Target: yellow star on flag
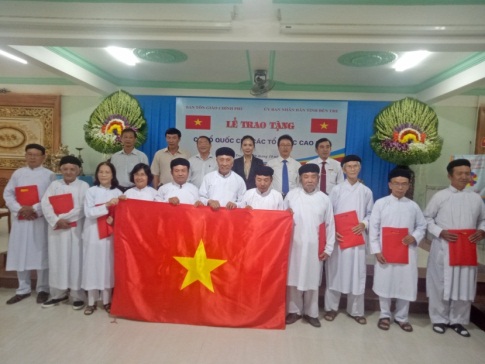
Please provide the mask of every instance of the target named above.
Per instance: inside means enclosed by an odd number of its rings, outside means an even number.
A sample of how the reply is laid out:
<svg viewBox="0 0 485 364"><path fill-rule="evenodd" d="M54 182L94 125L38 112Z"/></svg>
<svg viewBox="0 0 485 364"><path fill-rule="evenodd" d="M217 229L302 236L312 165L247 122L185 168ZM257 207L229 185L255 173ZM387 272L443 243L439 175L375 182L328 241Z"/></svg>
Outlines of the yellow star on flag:
<svg viewBox="0 0 485 364"><path fill-rule="evenodd" d="M328 125L328 123L327 125L324 121L321 125L320 123L321 129L327 129Z"/></svg>
<svg viewBox="0 0 485 364"><path fill-rule="evenodd" d="M204 244L201 238L194 257L174 257L183 267L187 269L187 273L181 287L181 290L193 283L199 281L212 292L214 292L214 290L211 278L211 271L212 271L228 261L227 260L211 259L207 258Z"/></svg>
<svg viewBox="0 0 485 364"><path fill-rule="evenodd" d="M202 122L198 117L197 120L194 121L195 125L199 126L203 123Z"/></svg>

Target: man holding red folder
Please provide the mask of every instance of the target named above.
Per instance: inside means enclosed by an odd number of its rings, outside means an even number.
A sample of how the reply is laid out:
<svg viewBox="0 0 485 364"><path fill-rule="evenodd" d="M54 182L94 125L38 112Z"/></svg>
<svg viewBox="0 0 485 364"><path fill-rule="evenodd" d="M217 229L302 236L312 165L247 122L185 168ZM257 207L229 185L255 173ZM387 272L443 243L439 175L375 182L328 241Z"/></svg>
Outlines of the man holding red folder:
<svg viewBox="0 0 485 364"><path fill-rule="evenodd" d="M471 163L465 159L458 159L450 162L447 167L448 177L451 183L449 187L436 193L430 201L424 213L428 226L428 231L433 235L433 239L427 265L427 293L429 300L429 313L434 331L442 335L449 326L461 336L469 337L470 333L463 326L469 323L471 304L475 297L477 272L476 261L471 263L467 261L452 266L455 257L451 255L457 251L455 244L471 243L476 244L485 236L485 206L480 196L473 191L465 188L471 180ZM466 235L465 240L460 237ZM467 246L463 244L463 249Z"/></svg>
<svg viewBox="0 0 485 364"><path fill-rule="evenodd" d="M294 227L290 250L287 286L287 309L286 324L292 324L302 318L314 327L320 327L318 300L318 291L323 263L332 253L335 239L335 230L332 206L328 197L318 189L319 175L320 170L317 164L305 164L299 168L301 187L290 190L284 201L284 209L290 209L293 213ZM323 252L319 252L322 229L326 234L326 244Z"/></svg>
<svg viewBox="0 0 485 364"><path fill-rule="evenodd" d="M395 168L389 174L389 188L392 194L376 201L370 218L369 231L370 253L376 255L376 261L374 269L374 276L373 291L379 296L380 310L380 317L378 323L378 327L383 330L389 330L392 318L406 333L414 330L408 320L410 301L415 301L417 296L418 271L417 266L417 244L423 239L426 229L426 221L418 205L413 201L405 197L410 185L411 173L408 169ZM396 300L395 311L391 313L391 301L394 297Z"/></svg>
<svg viewBox="0 0 485 364"><path fill-rule="evenodd" d="M6 271L17 271L19 286L14 296L8 300L6 304L15 304L31 295L31 270L37 270L37 303L43 303L47 300L49 295L48 272L47 234L46 225L41 208L40 199L55 176L53 172L41 166L45 159L45 148L38 144L28 144L25 148L27 166L19 169L14 172L4 191L4 197L7 206L15 217L12 223L12 228L9 239Z"/></svg>
<svg viewBox="0 0 485 364"><path fill-rule="evenodd" d="M341 162L342 168L347 178L332 189L329 195L335 216L336 234L336 247L325 265L326 279L325 302L325 309L324 320L333 321L337 314L342 293L347 295L347 314L360 324L367 324L364 315L364 298L366 274L366 248L365 244L366 230L373 206L373 196L371 190L357 180L361 169L361 158L356 155L346 155Z"/></svg>
<svg viewBox="0 0 485 364"><path fill-rule="evenodd" d="M83 308L86 300L85 293L81 288L82 250L82 234L84 222L84 199L89 186L86 182L82 181L77 178L80 172L81 164L80 160L73 156L64 156L59 163L62 179L52 182L43 197L41 203L45 218L49 226L48 231L49 280L51 299L43 304L43 308L53 307L64 301L68 301L68 288L73 301L73 309L78 310Z"/></svg>

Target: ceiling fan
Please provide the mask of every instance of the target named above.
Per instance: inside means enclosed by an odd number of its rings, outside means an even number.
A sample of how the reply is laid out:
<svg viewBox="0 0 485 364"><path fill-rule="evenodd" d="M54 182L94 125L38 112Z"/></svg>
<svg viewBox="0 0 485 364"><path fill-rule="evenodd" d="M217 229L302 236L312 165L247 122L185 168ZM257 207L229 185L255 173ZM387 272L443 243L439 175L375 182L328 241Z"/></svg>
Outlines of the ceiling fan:
<svg viewBox="0 0 485 364"><path fill-rule="evenodd" d="M275 84L276 83L272 80L268 79L266 70L256 70L254 74L254 83L250 90L250 94L254 96L261 96L267 93L272 89L274 88Z"/></svg>

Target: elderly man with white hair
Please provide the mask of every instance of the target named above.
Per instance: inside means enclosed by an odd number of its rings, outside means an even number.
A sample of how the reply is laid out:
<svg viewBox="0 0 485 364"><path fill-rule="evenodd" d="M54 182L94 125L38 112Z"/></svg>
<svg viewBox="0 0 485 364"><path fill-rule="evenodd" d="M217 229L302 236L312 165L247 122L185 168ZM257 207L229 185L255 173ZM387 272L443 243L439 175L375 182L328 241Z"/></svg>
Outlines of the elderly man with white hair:
<svg viewBox="0 0 485 364"><path fill-rule="evenodd" d="M242 207L242 200L246 189L246 185L244 181L239 175L232 171L232 167L234 163L235 152L230 148L226 147L222 147L216 150L216 160L218 165L218 169L205 175L201 186L199 190L200 201L205 205L210 206L213 210L217 210L221 207L225 207L228 209L233 209L238 207Z"/></svg>

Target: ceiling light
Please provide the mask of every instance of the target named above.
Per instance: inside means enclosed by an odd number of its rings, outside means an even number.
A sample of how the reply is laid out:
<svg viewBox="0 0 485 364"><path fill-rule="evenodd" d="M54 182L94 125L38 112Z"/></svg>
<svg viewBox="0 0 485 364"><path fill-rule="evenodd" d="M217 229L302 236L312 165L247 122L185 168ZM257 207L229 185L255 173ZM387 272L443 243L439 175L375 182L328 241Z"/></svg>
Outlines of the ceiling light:
<svg viewBox="0 0 485 364"><path fill-rule="evenodd" d="M125 65L134 66L141 61L133 54L133 50L131 49L116 47L110 46L112 47L109 47L105 48L110 55L120 62L127 64Z"/></svg>
<svg viewBox="0 0 485 364"><path fill-rule="evenodd" d="M2 55L6 57L16 61L23 64L26 64L29 63L25 60L21 58L9 53L2 50L0 50L0 55Z"/></svg>
<svg viewBox="0 0 485 364"><path fill-rule="evenodd" d="M396 61L392 67L398 72L401 72L416 66L420 63L431 54L431 52L425 51L415 51L413 52L407 52Z"/></svg>

